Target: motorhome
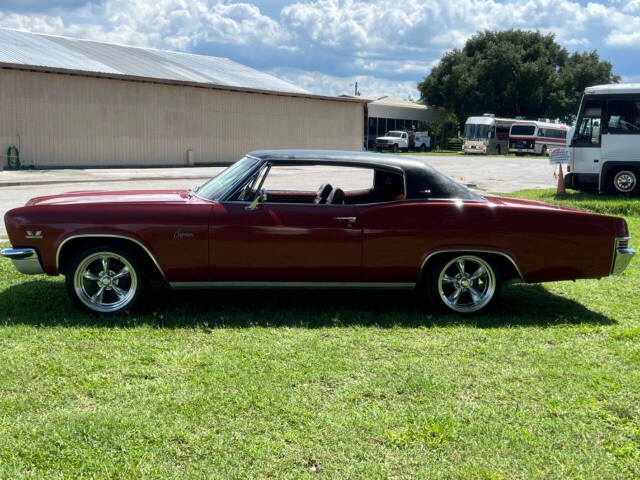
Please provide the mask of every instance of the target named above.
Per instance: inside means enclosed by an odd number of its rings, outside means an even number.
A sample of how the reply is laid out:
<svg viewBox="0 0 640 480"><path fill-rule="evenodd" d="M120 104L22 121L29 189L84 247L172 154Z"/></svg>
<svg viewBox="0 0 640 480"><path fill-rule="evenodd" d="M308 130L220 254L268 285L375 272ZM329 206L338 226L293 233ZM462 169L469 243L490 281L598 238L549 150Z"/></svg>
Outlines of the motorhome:
<svg viewBox="0 0 640 480"><path fill-rule="evenodd" d="M497 118L491 114L484 114L483 116L471 117L466 120L463 136L462 149L463 153L492 154L505 154L508 152L509 128L519 120L506 118Z"/></svg>
<svg viewBox="0 0 640 480"><path fill-rule="evenodd" d="M511 126L509 134L509 152L518 154L531 153L529 154L547 155L550 149L557 147L567 147L567 134L569 130L568 125L539 121L521 121Z"/></svg>
<svg viewBox="0 0 640 480"><path fill-rule="evenodd" d="M640 84L615 84L586 87L579 109L576 126L568 150L556 149L553 154L560 156L565 155L569 164L569 173L564 177L567 187L582 190L593 190L625 194L639 194L640 187Z"/></svg>

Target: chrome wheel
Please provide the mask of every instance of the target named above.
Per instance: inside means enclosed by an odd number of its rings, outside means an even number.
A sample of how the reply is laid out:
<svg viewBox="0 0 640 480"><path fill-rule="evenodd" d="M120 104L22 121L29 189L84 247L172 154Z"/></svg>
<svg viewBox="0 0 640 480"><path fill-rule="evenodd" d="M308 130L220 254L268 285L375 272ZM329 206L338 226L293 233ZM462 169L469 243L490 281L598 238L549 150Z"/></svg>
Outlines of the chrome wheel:
<svg viewBox="0 0 640 480"><path fill-rule="evenodd" d="M471 255L463 255L454 258L444 265L439 275L437 283L438 291L441 299L448 308L461 313L470 313L480 310L490 302L496 292L496 276L491 266L486 261L479 257Z"/></svg>
<svg viewBox="0 0 640 480"><path fill-rule="evenodd" d="M80 262L74 272L73 286L78 299L91 310L101 313L108 313L117 311L126 307L135 296L138 288L138 277L135 269L129 260L122 256L113 252L105 251L99 251L89 255Z"/></svg>
<svg viewBox="0 0 640 480"><path fill-rule="evenodd" d="M636 176L633 171L625 170L620 171L614 176L613 181L614 186L618 192L625 193L629 193L634 190L637 184L637 180Z"/></svg>

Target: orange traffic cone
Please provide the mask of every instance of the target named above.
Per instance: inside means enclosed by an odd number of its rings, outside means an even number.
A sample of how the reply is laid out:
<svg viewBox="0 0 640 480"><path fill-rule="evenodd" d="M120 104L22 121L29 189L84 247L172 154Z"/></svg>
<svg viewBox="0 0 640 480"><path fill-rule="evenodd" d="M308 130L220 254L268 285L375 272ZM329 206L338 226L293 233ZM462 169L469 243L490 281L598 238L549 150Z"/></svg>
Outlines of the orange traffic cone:
<svg viewBox="0 0 640 480"><path fill-rule="evenodd" d="M557 185L557 194L566 194L566 190L563 173L562 164L559 164L558 182Z"/></svg>

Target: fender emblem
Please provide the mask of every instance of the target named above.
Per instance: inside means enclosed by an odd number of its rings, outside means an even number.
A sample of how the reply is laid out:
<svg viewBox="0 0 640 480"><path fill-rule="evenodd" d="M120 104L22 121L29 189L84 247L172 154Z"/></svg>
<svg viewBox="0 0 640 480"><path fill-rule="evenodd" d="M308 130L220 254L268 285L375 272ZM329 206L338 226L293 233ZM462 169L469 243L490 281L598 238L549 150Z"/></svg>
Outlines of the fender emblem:
<svg viewBox="0 0 640 480"><path fill-rule="evenodd" d="M185 232L180 230L176 230L178 231L175 231L173 236L174 240L177 240L187 238L193 238L194 234L190 232Z"/></svg>
<svg viewBox="0 0 640 480"><path fill-rule="evenodd" d="M27 229L25 237L27 239L41 239L43 238L42 231L35 231L35 232L28 230Z"/></svg>

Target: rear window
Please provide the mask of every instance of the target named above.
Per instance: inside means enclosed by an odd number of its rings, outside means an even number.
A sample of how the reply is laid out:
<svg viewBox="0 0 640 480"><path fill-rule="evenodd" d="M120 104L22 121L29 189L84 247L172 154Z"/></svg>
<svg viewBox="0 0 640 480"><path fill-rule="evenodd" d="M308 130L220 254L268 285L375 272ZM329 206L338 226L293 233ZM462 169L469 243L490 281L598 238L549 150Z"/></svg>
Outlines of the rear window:
<svg viewBox="0 0 640 480"><path fill-rule="evenodd" d="M511 135L518 135L533 136L535 133L535 126L531 125L515 125L511 127Z"/></svg>

